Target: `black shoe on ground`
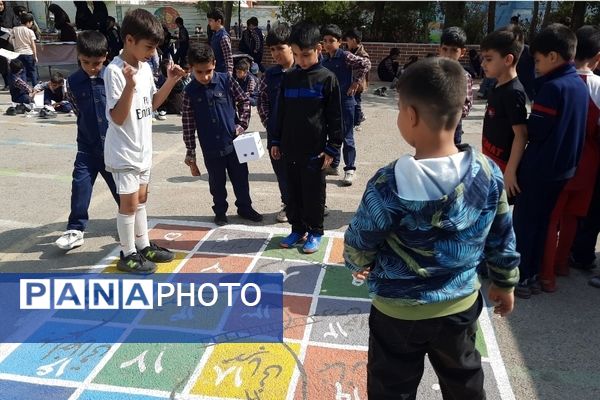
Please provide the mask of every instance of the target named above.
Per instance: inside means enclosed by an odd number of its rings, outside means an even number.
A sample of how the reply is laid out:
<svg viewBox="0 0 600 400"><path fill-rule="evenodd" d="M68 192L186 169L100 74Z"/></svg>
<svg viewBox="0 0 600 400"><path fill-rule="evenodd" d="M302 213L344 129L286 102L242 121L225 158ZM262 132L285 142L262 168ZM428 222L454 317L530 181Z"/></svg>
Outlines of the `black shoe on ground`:
<svg viewBox="0 0 600 400"><path fill-rule="evenodd" d="M24 114L30 110L24 105L22 104L17 104L15 107L16 114Z"/></svg>
<svg viewBox="0 0 600 400"><path fill-rule="evenodd" d="M147 260L156 263L165 263L169 262L173 260L175 256L175 254L169 250L161 247L150 241L150 246L140 250L140 254Z"/></svg>
<svg viewBox="0 0 600 400"><path fill-rule="evenodd" d="M591 270L596 268L596 264L595 261L593 261L589 263L585 263L579 262L574 259L572 255L569 258L569 263L572 268L584 271L591 271Z"/></svg>
<svg viewBox="0 0 600 400"><path fill-rule="evenodd" d="M223 226L228 224L229 222L227 216L224 214L219 214L214 217L214 223L219 226Z"/></svg>
<svg viewBox="0 0 600 400"><path fill-rule="evenodd" d="M17 113L15 107L9 107L5 112L6 115L13 116L17 115Z"/></svg>
<svg viewBox="0 0 600 400"><path fill-rule="evenodd" d="M120 259L117 264L117 269L123 272L134 274L145 275L151 274L155 272L157 267L155 263L147 260L141 255L135 252L125 257L122 251L120 253Z"/></svg>
<svg viewBox="0 0 600 400"><path fill-rule="evenodd" d="M238 214L241 218L249 220L253 222L259 222L263 221L263 216L253 209L251 208L247 210L238 210Z"/></svg>

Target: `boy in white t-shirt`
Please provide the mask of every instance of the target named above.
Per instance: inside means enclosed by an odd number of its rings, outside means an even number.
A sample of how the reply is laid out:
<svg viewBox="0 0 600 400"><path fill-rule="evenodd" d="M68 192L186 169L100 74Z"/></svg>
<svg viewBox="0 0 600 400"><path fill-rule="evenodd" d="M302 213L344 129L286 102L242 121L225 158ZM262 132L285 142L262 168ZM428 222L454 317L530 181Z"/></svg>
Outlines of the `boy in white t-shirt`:
<svg viewBox="0 0 600 400"><path fill-rule="evenodd" d="M168 250L149 242L146 210L147 192L152 161L152 114L167 98L172 89L185 73L179 66L170 65L168 69L168 77L161 89L157 91L151 69L147 63L160 43L163 39L163 28L159 21L150 13L142 9L136 9L127 13L122 24L121 31L124 42L123 52L108 65L105 72L106 102L106 112L109 123L106 137L104 154L106 170L113 174L120 200L119 211L117 217L117 228L122 249L117 267L121 271L139 274L150 274L156 270L155 262L169 262L174 258L174 254Z"/></svg>
<svg viewBox="0 0 600 400"><path fill-rule="evenodd" d="M31 29L34 20L32 14L26 13L20 14L21 25L12 29L10 40L15 52L20 54L18 58L24 65L27 77L33 87L37 84L37 70L36 66L37 60L37 51L35 43L36 38L34 33Z"/></svg>

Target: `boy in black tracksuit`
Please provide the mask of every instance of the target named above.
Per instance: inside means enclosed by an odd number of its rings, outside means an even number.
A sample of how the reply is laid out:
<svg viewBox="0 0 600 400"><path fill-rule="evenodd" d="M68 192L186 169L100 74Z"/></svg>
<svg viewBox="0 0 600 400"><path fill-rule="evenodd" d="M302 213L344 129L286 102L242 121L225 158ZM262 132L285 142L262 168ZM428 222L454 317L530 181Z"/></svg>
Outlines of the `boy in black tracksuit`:
<svg viewBox="0 0 600 400"><path fill-rule="evenodd" d="M339 84L334 74L318 63L318 52L320 45L320 31L316 25L308 23L300 23L293 28L289 41L295 58L296 67L286 72L281 84L278 109L278 122L272 140L271 156L276 160L282 157L286 164L289 188L289 203L287 209L288 220L292 226L292 233L281 241L281 247L288 248L304 241L303 250L306 254L318 251L323 233L323 221L325 201L325 180L324 169L328 167L340 150L342 139L341 97Z"/></svg>

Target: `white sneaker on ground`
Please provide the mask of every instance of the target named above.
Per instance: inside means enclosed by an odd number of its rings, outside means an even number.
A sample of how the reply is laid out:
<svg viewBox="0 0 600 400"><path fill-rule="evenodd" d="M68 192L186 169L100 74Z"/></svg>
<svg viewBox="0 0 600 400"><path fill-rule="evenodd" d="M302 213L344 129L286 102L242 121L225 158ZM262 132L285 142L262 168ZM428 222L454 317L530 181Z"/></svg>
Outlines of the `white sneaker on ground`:
<svg viewBox="0 0 600 400"><path fill-rule="evenodd" d="M282 203L281 208L276 217L276 220L281 223L289 222L288 221L288 220L286 212L286 205Z"/></svg>
<svg viewBox="0 0 600 400"><path fill-rule="evenodd" d="M64 250L70 250L77 247L83 245L84 241L84 232L77 230L68 230L63 233L63 235L55 241L56 246Z"/></svg>
<svg viewBox="0 0 600 400"><path fill-rule="evenodd" d="M342 184L345 186L351 186L355 177L355 170L348 170L346 171L345 172L344 177L342 181Z"/></svg>

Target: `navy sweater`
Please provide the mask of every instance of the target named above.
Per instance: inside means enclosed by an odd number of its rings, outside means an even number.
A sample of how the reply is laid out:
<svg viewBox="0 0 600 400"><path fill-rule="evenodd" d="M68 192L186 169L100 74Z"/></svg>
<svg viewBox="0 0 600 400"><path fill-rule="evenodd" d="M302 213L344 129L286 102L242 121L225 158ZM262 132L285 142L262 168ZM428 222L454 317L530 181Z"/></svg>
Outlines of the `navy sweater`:
<svg viewBox="0 0 600 400"><path fill-rule="evenodd" d="M535 80L535 96L530 116L528 120L528 130L529 142L519 166L519 181L524 183L534 181L556 181L570 179L574 174L582 151L584 140L589 96L585 83L577 74L573 65L567 63Z"/></svg>

